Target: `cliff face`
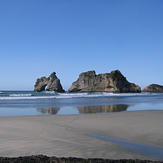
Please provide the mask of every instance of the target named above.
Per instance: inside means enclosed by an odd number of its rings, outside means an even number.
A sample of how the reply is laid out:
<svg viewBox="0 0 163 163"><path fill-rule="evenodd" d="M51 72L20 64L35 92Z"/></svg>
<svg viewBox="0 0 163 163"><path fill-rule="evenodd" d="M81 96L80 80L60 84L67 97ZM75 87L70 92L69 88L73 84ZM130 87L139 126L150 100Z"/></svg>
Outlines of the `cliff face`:
<svg viewBox="0 0 163 163"><path fill-rule="evenodd" d="M156 84L152 84L150 85L145 87L142 91L143 92L163 92L163 86L161 85Z"/></svg>
<svg viewBox="0 0 163 163"><path fill-rule="evenodd" d="M65 92L63 89L59 79L57 77L55 72L53 72L48 78L44 77L42 77L37 79L35 84L34 87L34 91L38 92L45 91L45 89L48 91L64 92Z"/></svg>
<svg viewBox="0 0 163 163"><path fill-rule="evenodd" d="M85 72L80 74L78 80L73 83L72 84L68 91L71 92L120 92L118 93L127 92L125 93L132 92L141 92L141 90L139 86L129 82L127 80L118 69L115 71L110 72L112 73L108 73L96 75L95 71L91 71Z"/></svg>

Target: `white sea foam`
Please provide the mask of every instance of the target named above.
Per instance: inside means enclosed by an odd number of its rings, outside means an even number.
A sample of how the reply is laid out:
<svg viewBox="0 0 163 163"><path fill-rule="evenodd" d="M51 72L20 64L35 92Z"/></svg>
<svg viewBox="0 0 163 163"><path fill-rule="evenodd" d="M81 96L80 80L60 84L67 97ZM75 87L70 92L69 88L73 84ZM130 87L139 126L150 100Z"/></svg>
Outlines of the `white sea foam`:
<svg viewBox="0 0 163 163"><path fill-rule="evenodd" d="M58 97L57 95L56 98L72 98L85 97L89 97L88 93L58 93Z"/></svg>
<svg viewBox="0 0 163 163"><path fill-rule="evenodd" d="M31 99L42 99L63 98L85 98L108 97L126 97L143 96L148 96L163 95L163 94L155 93L115 93L103 92L87 93L57 93L53 91L48 91L37 94L34 94L31 92L24 94L25 93L20 94L22 93L9 94L8 96L0 96L0 100L10 100Z"/></svg>
<svg viewBox="0 0 163 163"><path fill-rule="evenodd" d="M48 94L58 94L54 91L43 91L43 93Z"/></svg>
<svg viewBox="0 0 163 163"><path fill-rule="evenodd" d="M23 99L21 100L28 99L26 100L31 99L44 99L51 98L55 98L55 96L28 96L24 97L18 96L14 97L10 96L8 97L0 97L0 100L19 100Z"/></svg>
<svg viewBox="0 0 163 163"><path fill-rule="evenodd" d="M31 94L11 94L8 96L13 97L28 97L33 95Z"/></svg>
<svg viewBox="0 0 163 163"><path fill-rule="evenodd" d="M146 94L142 93L144 94L140 93L118 93L102 92L97 92L93 93L58 93L58 97L57 95L56 98L72 98L87 97L109 97L114 96L112 97L121 96L142 96Z"/></svg>

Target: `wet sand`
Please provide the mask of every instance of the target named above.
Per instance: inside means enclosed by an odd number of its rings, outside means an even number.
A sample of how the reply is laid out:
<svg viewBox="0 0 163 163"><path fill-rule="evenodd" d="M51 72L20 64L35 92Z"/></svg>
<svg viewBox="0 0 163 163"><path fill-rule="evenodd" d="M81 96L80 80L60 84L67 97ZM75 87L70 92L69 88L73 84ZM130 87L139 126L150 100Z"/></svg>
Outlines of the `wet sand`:
<svg viewBox="0 0 163 163"><path fill-rule="evenodd" d="M158 159L144 154L123 148L120 144L87 135L87 134L100 135L113 138L120 139L125 141L163 148L163 111L134 111L132 112L123 112L100 114L66 115L58 115L36 116L8 117L0 117L0 152L1 156L6 157L11 157L26 156L44 154L42 155L61 157L69 157L92 158L119 159L145 159L156 160Z"/></svg>

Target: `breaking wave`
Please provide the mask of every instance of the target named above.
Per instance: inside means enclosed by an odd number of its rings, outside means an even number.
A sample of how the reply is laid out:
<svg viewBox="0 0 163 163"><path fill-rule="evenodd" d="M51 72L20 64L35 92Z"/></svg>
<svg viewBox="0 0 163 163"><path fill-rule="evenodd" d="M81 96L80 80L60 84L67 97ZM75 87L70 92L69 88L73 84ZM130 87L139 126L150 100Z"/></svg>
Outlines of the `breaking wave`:
<svg viewBox="0 0 163 163"><path fill-rule="evenodd" d="M128 97L143 96L147 97L148 96L162 96L163 94L163 93L114 93L104 92L86 93L67 93L69 92L63 93L57 93L53 91L36 92L30 91L1 91L0 94L0 100L12 100L29 99L43 99L62 98L66 99L67 98L88 98L105 97Z"/></svg>
<svg viewBox="0 0 163 163"><path fill-rule="evenodd" d="M29 97L33 95L31 94L11 94L8 96L13 97Z"/></svg>

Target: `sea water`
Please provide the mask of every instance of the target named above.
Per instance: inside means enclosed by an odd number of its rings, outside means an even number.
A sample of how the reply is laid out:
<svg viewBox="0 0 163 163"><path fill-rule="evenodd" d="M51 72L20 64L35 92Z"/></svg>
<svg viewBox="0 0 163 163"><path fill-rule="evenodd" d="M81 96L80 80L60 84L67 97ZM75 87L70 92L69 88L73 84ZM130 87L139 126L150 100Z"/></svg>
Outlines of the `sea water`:
<svg viewBox="0 0 163 163"><path fill-rule="evenodd" d="M109 93L105 92L87 93L57 93L53 91L36 92L30 91L0 91L0 116L15 116L38 115L44 115L59 114L57 115L65 114L63 115L72 114L88 114L107 113L123 111L151 110L163 110L163 93Z"/></svg>
<svg viewBox="0 0 163 163"><path fill-rule="evenodd" d="M163 160L163 148L159 147L146 145L132 142L129 142L124 140L108 137L100 135L88 134L86 134L86 135L97 138L105 140L110 142L114 142L120 144L121 146L122 147L128 150L129 150L145 155L152 157L158 160Z"/></svg>

